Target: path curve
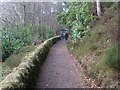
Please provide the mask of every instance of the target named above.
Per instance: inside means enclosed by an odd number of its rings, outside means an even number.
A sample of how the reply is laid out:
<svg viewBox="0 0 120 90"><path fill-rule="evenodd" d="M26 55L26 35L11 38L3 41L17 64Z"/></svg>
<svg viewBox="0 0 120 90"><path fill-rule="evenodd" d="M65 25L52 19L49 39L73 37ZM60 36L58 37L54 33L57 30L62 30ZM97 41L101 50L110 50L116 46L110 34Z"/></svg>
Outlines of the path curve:
<svg viewBox="0 0 120 90"><path fill-rule="evenodd" d="M66 41L59 41L55 44L54 44L49 53L44 63L41 67L38 80L37 81L36 88L86 88L85 82L82 78L82 74L80 70L78 69L77 68L75 62L74 64L75 58L72 56L71 56L68 50L66 45Z"/></svg>

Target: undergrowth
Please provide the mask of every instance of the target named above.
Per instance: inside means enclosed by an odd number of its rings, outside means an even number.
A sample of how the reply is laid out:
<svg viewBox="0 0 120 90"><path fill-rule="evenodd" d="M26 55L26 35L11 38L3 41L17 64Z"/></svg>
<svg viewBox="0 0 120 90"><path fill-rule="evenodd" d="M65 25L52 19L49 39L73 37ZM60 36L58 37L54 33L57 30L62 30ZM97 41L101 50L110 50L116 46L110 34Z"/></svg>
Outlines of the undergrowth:
<svg viewBox="0 0 120 90"><path fill-rule="evenodd" d="M111 88L119 87L118 82L119 84L118 77L118 71L120 68L120 60L119 51L118 53L119 46L114 43L115 39L115 38L112 37L115 36L113 32L117 32L115 30L115 28L119 28L117 26L117 12L116 7L117 6L113 5L107 9L104 13L102 17L99 18L99 21L98 19L93 27L92 27L90 32L88 32L82 42L78 41L76 43L72 43L70 40L68 43L68 48L77 58L83 67L84 69L85 74L89 77L95 80L96 80L96 84L101 87L108 88L113 87Z"/></svg>

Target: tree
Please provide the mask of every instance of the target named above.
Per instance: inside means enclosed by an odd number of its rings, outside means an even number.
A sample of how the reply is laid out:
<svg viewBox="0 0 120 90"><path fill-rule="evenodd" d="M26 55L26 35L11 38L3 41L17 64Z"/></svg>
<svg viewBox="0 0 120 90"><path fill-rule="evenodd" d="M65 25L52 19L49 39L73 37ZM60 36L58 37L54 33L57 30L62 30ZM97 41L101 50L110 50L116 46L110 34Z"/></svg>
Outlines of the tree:
<svg viewBox="0 0 120 90"><path fill-rule="evenodd" d="M101 9L100 4L100 0L96 0L97 10L97 15L100 16L101 16Z"/></svg>
<svg viewBox="0 0 120 90"><path fill-rule="evenodd" d="M55 17L56 15L59 11L58 3L55 4L51 2L2 2L1 4L0 2L1 7L0 20L1 27L0 31L2 32L2 52L3 59L4 59L8 58L11 54L16 53L20 52L19 51L23 46L32 44L35 40L44 40L49 38L55 35L56 30L58 29L59 25Z"/></svg>
<svg viewBox="0 0 120 90"><path fill-rule="evenodd" d="M67 11L63 11L62 13L58 15L58 20L60 24L64 24L67 28L69 28L73 42L77 42L75 41L78 40L82 41L83 37L84 37L86 32L88 32L89 29L88 29L90 21L91 21L92 17L90 10L91 11L90 7L91 9L91 4L93 3L83 2L73 2L71 3L67 3Z"/></svg>

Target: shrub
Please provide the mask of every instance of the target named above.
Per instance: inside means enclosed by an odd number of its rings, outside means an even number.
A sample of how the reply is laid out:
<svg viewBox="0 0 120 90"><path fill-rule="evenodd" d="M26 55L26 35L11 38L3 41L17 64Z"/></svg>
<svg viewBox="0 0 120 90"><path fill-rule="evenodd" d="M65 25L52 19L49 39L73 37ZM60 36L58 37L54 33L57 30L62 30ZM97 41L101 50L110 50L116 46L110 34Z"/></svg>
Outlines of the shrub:
<svg viewBox="0 0 120 90"><path fill-rule="evenodd" d="M105 60L106 64L107 65L111 68L118 69L120 69L120 57L119 52L120 46L116 45L114 46L107 51Z"/></svg>
<svg viewBox="0 0 120 90"><path fill-rule="evenodd" d="M16 53L14 54L18 53L22 46L24 46L32 44L34 40L42 40L50 38L54 36L54 35L53 31L49 28L45 26L35 25L29 25L25 27L20 26L10 27L9 29L5 28L3 28L1 29L2 33L2 38L1 36L2 40L2 59L3 61L7 59L11 54Z"/></svg>

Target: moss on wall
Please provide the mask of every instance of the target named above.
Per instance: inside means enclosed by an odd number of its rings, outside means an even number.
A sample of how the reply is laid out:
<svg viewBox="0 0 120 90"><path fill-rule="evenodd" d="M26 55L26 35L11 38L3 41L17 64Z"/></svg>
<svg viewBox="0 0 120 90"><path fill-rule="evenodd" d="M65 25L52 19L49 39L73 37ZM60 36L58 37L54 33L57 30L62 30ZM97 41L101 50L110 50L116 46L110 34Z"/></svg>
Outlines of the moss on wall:
<svg viewBox="0 0 120 90"><path fill-rule="evenodd" d="M8 75L7 76L0 84L0 89L3 90L13 90L17 88L27 88L25 89L30 88L34 88L35 83L39 74L39 70L41 65L44 61L50 49L53 45L55 43L60 39L59 36L58 36L51 38L45 41L39 46L31 53L30 54L25 56L22 61L18 67L14 68L14 70Z"/></svg>

